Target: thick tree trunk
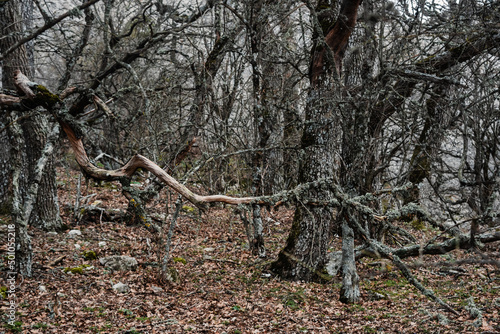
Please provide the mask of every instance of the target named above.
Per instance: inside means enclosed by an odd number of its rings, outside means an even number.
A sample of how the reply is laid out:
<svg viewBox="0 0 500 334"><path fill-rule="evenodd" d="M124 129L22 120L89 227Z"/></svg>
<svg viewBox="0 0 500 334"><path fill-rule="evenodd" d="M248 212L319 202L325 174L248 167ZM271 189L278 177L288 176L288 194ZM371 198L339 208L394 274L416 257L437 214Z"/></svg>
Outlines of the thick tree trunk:
<svg viewBox="0 0 500 334"><path fill-rule="evenodd" d="M333 5L327 1L320 1L315 9L311 8L314 31L313 38L315 38L311 57L310 75L311 89L308 98L305 126L301 141L301 146L303 154L299 169L299 183L311 182L323 178L333 179L337 172L335 155L339 152L340 134L338 110L335 101L334 78L338 78L342 68L342 59L350 36L356 22L358 8L361 0L343 0L339 14L335 19ZM339 230L338 226L332 226L335 212L330 206L311 206L306 204L297 206L291 231L285 247L280 253L277 260L271 266L272 270L285 278L297 280L310 280L321 278L327 260L326 256L332 230ZM326 202L333 200L333 195L328 185L319 185L314 189L308 190L304 197ZM317 17L315 12L319 13Z"/></svg>
<svg viewBox="0 0 500 334"><path fill-rule="evenodd" d="M305 204L297 206L292 227L285 248L281 251L277 260L271 265L271 269L282 277L289 279L310 281L322 278L323 268L327 260L326 255L331 235L331 226L335 212L330 206L314 206ZM304 151L304 159L300 160L299 175L299 183L312 182L322 178L333 178L335 171L335 147L338 142L336 127L331 121L331 112L333 108L330 102L329 92L323 92L323 96L319 89L313 89L310 93L309 99L310 103L307 107L306 117L306 124L300 145ZM323 185L307 191L303 197L327 202L333 199L328 185Z"/></svg>
<svg viewBox="0 0 500 334"><path fill-rule="evenodd" d="M23 209L25 196L22 193L23 188L22 181L26 179L26 171L23 165L24 159L24 153L22 149L24 145L23 135L21 127L13 121L17 116L17 112L12 112L8 120L12 124L9 128L10 141L9 142L11 150L10 161L12 172L9 176L11 181L12 191L9 195L11 199L11 218L15 225L16 241L16 272L27 277L31 277L32 273L32 253L31 240L28 234L28 221L24 219Z"/></svg>
<svg viewBox="0 0 500 334"><path fill-rule="evenodd" d="M41 114L36 114L21 122L20 134L23 138L17 145L21 145L18 149L22 151L18 154L21 161L22 171L20 175L20 194L23 198L23 202L27 200L26 196L30 196L25 191L32 181L34 167L39 158L46 141L48 129L48 116ZM55 230L60 229L61 225L55 180L55 171L52 158L48 164L41 182L39 195L37 197L37 204L30 218L28 223L47 230ZM0 10L0 18L3 27L2 32L3 37L0 41L0 50L6 50L11 45L16 43L23 30L21 11L24 16L30 13L29 4L21 1L8 1ZM2 134L0 145L3 152L0 159L0 179L0 206L3 212L9 212L12 207L12 176L11 159L12 155L9 150L13 144L9 141L16 137L12 127L7 127L6 136ZM2 88L15 90L14 79L16 70L20 70L29 76L33 75L33 69L30 50L23 44L5 58L2 68ZM28 23L29 18L25 17ZM5 117L3 112L1 117Z"/></svg>
<svg viewBox="0 0 500 334"><path fill-rule="evenodd" d="M0 133L0 206L2 214L10 214L12 211L12 177L11 150L12 143L9 140L14 137L9 126L7 130ZM0 7L0 37L0 50L2 53L12 45L16 43L18 38L16 36L21 33L23 28L21 24L21 11L19 1L9 1ZM2 89L15 90L13 82L14 74L15 70L21 68L25 71L29 71L28 58L26 48L20 47L8 56L2 63ZM0 120L2 124L10 124L7 120L7 111L0 113Z"/></svg>
<svg viewBox="0 0 500 334"><path fill-rule="evenodd" d="M2 152L0 167L0 206L4 213L10 213L16 225L16 262L19 273L25 276L31 276L31 267L32 255L31 244L27 230L28 224L33 224L48 230L55 230L61 227L55 180L55 171L50 161L44 173L37 193L30 193L28 190L33 183L36 171L36 167L47 140L48 125L47 116L43 115L32 116L20 121L16 120L22 115L13 112L1 112L4 124L9 124L6 132L7 136L2 135L0 144ZM33 21L30 17L32 2L27 2L12 0L7 2L0 7L0 17L1 27L0 51L5 51L20 39L24 28L22 23ZM31 76L33 71L31 52L25 43L19 47L5 57L2 64L2 89L16 90L14 83L16 71L20 70ZM25 210L27 205L32 206L29 210Z"/></svg>
<svg viewBox="0 0 500 334"><path fill-rule="evenodd" d="M56 173L53 156L51 156L46 164L36 197L36 205L30 217L29 224L43 229L49 231L61 230L62 222L60 215L57 193L56 178ZM49 130L49 121L47 115L35 115L23 124L23 132L25 136L27 164L29 172L29 183L26 187L33 182L36 164L41 157L41 153L47 142L47 138Z"/></svg>

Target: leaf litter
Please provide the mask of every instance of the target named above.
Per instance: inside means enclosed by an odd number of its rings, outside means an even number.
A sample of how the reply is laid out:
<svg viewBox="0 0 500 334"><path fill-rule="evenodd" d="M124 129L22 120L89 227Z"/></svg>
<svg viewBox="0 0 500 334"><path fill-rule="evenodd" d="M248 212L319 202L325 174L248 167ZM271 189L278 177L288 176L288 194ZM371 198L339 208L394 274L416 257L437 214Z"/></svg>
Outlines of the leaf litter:
<svg viewBox="0 0 500 334"><path fill-rule="evenodd" d="M374 259L362 259L357 265L361 281L362 300L359 304L348 305L338 302L341 277L335 277L327 284L285 281L269 274L266 268L284 246L293 217L293 209L287 208L262 212L266 224L264 232L268 255L266 259L256 258L249 249L244 226L230 207L220 205L212 207L200 217L189 210L182 210L173 236L170 266L178 272L178 281L163 283L159 278L161 254L155 242L157 237L143 226L127 226L123 222L98 219L75 224L71 209L75 201L77 173L59 170L59 195L63 219L70 229L81 229L82 236L69 239L64 231L54 236L30 227L34 253L33 277L19 280L16 292L18 327L9 329L3 316L1 331L35 333L479 333L500 333L500 287L499 269L491 265L465 261L447 271L443 263L469 259L475 255L459 250L440 256L426 256L420 259L407 259L414 275L461 314L456 316L441 309L422 295L393 268L373 265ZM102 209L117 209L125 211L127 204L117 186L82 186L82 196L87 196ZM139 264L138 270L130 272L112 272L99 264L99 258L111 255L125 255L135 257ZM148 213L167 218L166 194L164 190L162 196L148 208ZM128 284L129 292L119 293L111 288L118 282ZM498 243L487 246L485 251L498 258ZM480 315L473 318L468 300L472 300ZM84 267L81 273L64 272L64 268ZM332 242L332 250L340 249L339 239ZM2 312L8 308L7 300L2 298ZM98 258L82 256L92 250Z"/></svg>

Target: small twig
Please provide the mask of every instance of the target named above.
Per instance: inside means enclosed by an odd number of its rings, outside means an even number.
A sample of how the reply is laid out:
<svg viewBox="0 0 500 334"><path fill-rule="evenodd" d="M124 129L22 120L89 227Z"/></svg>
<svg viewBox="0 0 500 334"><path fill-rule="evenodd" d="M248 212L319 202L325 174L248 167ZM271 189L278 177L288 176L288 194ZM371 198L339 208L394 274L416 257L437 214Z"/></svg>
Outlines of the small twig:
<svg viewBox="0 0 500 334"><path fill-rule="evenodd" d="M66 255L63 255L59 257L54 260L48 264L49 267L53 267L57 265L62 262L63 259L66 258Z"/></svg>

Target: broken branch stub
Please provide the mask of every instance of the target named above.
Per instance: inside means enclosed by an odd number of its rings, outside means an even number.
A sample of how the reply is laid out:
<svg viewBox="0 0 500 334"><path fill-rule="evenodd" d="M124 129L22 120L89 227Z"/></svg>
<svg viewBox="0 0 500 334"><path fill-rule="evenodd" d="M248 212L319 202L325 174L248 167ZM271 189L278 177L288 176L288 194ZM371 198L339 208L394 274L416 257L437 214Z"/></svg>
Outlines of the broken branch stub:
<svg viewBox="0 0 500 334"><path fill-rule="evenodd" d="M13 105L21 102L21 98L13 96L2 94L0 94L0 104L3 105Z"/></svg>
<svg viewBox="0 0 500 334"><path fill-rule="evenodd" d="M14 83L16 87L19 91L23 93L30 99L31 99L35 98L35 94L30 87L34 86L34 83L29 80L20 70L16 70L14 76Z"/></svg>

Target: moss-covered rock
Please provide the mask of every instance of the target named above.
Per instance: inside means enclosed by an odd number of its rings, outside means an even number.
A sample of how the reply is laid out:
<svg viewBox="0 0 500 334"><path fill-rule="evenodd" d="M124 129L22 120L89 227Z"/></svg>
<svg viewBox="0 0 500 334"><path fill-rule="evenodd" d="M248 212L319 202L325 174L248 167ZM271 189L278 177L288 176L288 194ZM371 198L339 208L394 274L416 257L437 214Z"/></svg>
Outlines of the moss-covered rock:
<svg viewBox="0 0 500 334"><path fill-rule="evenodd" d="M90 250L82 252L82 256L87 260L93 260L97 259L97 255L95 251Z"/></svg>
<svg viewBox="0 0 500 334"><path fill-rule="evenodd" d="M83 274L92 267L92 266L84 264L76 267L67 267L63 269L64 274L65 273L78 274Z"/></svg>
<svg viewBox="0 0 500 334"><path fill-rule="evenodd" d="M183 205L182 207L182 211L183 211L190 214L194 214L196 210L192 207L188 205Z"/></svg>
<svg viewBox="0 0 500 334"><path fill-rule="evenodd" d="M175 262L179 262L183 264L186 264L187 262L184 258L180 257L174 257L173 260Z"/></svg>

